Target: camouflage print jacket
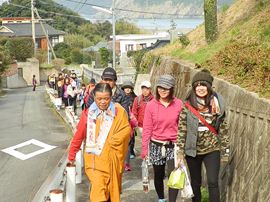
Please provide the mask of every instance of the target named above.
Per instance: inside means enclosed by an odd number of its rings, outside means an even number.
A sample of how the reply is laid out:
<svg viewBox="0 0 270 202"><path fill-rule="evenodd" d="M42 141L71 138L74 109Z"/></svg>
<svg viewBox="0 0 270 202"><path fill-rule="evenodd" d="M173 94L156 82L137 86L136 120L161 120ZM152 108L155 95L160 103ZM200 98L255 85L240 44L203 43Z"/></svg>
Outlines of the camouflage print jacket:
<svg viewBox="0 0 270 202"><path fill-rule="evenodd" d="M224 101L221 95L217 94L217 98L219 102L221 113L216 118L215 125L212 125L218 130L218 135L216 135L209 130L202 132L198 132L199 120L196 115L190 112L185 106L180 114L178 126L177 145L179 149L179 154L183 154L194 157L198 154L204 154L209 153L216 150L220 150L224 151L228 146L229 139L227 134L228 130L228 126L226 121L224 121L225 115L225 108Z"/></svg>

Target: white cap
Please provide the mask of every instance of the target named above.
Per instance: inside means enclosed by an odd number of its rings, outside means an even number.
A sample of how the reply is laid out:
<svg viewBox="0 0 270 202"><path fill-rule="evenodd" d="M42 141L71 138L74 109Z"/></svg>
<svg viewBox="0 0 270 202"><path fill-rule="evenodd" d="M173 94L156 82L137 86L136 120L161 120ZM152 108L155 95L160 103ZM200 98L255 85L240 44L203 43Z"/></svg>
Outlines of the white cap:
<svg viewBox="0 0 270 202"><path fill-rule="evenodd" d="M144 81L141 83L141 87L144 87L151 88L151 83L148 81Z"/></svg>

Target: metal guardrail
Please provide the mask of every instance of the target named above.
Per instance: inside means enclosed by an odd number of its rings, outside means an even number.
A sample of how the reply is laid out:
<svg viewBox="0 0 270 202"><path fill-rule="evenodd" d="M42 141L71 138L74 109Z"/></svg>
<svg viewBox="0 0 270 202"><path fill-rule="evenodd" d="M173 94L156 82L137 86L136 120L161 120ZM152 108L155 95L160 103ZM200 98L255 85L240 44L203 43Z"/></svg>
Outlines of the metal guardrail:
<svg viewBox="0 0 270 202"><path fill-rule="evenodd" d="M76 166L68 163L67 155L67 151L64 155L59 162L57 166L51 173L44 182L32 201L35 202L64 202L62 201L71 202L76 202L76 184L82 183L82 179L83 153L81 149L76 156ZM74 113L72 107L66 107L65 112L66 118L62 117L71 124L73 132L75 132L77 124L79 120L77 116ZM59 99L55 96L55 90L48 88L46 89L51 101L55 106L58 111L60 108L59 103L61 106Z"/></svg>

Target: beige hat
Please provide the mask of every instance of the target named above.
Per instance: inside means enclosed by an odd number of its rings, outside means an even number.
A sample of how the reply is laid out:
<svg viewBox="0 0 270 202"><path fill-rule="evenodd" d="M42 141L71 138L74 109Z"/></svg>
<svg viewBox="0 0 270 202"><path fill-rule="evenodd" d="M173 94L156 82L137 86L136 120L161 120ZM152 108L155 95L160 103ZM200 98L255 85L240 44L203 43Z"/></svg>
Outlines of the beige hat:
<svg viewBox="0 0 270 202"><path fill-rule="evenodd" d="M151 83L148 81L143 81L141 84L141 88L144 87L151 88Z"/></svg>

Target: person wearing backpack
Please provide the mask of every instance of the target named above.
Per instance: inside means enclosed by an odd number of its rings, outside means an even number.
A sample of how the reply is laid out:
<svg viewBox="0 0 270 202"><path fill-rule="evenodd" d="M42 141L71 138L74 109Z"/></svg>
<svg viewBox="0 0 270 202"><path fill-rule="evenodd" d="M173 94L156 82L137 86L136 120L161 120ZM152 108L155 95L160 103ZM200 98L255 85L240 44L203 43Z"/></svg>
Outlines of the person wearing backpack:
<svg viewBox="0 0 270 202"><path fill-rule="evenodd" d="M139 133L142 134L142 130L143 124L144 116L146 105L147 103L151 101L154 97L151 91L151 83L148 81L143 81L141 84L141 91L142 91L141 95L137 96L134 101L133 104L132 108L132 112L137 120L138 121L138 125ZM136 155L134 154L130 153L132 154L130 155Z"/></svg>
<svg viewBox="0 0 270 202"><path fill-rule="evenodd" d="M220 198L219 187L218 183L220 166L220 154L221 152L225 154L229 151L228 146L227 123L224 121L225 117L225 103L223 98L220 94L215 92L212 87L213 78L208 70L202 70L194 75L192 82L192 89L190 90L186 99L185 106L179 116L178 132L177 139L177 156L176 160L178 167L185 157L189 170L191 179L191 185L193 190L194 196L192 199L193 202L201 202L201 187L202 177L201 172L203 162L205 166L208 184L209 198L209 202L219 202Z"/></svg>

